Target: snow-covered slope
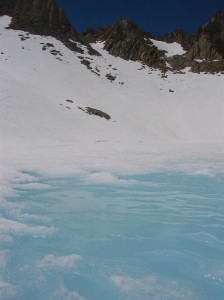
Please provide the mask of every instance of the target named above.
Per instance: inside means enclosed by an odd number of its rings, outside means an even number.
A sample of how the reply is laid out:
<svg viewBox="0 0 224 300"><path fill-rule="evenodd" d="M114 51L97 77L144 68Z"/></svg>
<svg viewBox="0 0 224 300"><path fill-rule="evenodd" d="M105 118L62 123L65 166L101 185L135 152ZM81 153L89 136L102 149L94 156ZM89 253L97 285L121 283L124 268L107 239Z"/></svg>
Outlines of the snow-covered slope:
<svg viewBox="0 0 224 300"><path fill-rule="evenodd" d="M88 135L96 139L128 139L136 138L159 141L222 142L224 137L223 112L223 76L201 75L189 73L183 74L168 74L168 78L161 78L160 72L149 70L146 66L143 70L139 63L129 62L111 56L102 49L104 44L91 45L101 53L102 57L90 57L86 54L82 55L77 55L67 49L58 41L53 38L28 35L28 39L21 41L21 35L27 36L22 32L3 29L10 20L6 17L1 17L1 24L1 115L1 138L8 137L44 139L59 141L73 141L81 135ZM113 117L111 121L87 115L77 108L86 106L101 109ZM90 61L90 65L99 76L86 69L77 56L82 56ZM112 74L117 78L112 83L106 78L106 74ZM44 51L41 47L50 42L55 47L50 47ZM57 56L49 52L53 49L60 52ZM75 103L69 103L65 100L70 99Z"/></svg>
<svg viewBox="0 0 224 300"><path fill-rule="evenodd" d="M104 50L102 42L91 45L101 53L101 57L89 56L87 52L81 55L73 52L68 49L59 41L51 37L36 36L19 31L4 29L11 22L9 17L5 16L0 19L0 128L2 179L4 170L9 170L9 165L19 168L32 168L35 164L40 165L41 155L54 166L54 158L60 156L62 152L58 152L54 155L55 148L47 149L51 145L69 145L69 158L64 156L62 166L66 160L69 167L79 161L88 161L87 166L107 167L107 163L102 158L102 154L112 161L116 158L118 166L122 160L120 154L114 155L119 149L127 158L127 153L136 153L142 149L144 153L148 153L148 146L153 144L164 143L171 145L181 142L188 143L224 143L224 76L219 74L215 75L205 74L193 74L187 70L182 74L167 73L166 79L161 75L160 71L152 70L136 62L127 61L111 56ZM87 106L103 111L111 116L111 121L83 112ZM98 155L101 160L85 159L90 155ZM99 141L107 141L110 145L99 147ZM71 158L75 152L79 159ZM134 159L130 156L127 165ZM40 147L47 150L39 151ZM34 151L36 156L31 156ZM89 70L85 65L89 65Z"/></svg>

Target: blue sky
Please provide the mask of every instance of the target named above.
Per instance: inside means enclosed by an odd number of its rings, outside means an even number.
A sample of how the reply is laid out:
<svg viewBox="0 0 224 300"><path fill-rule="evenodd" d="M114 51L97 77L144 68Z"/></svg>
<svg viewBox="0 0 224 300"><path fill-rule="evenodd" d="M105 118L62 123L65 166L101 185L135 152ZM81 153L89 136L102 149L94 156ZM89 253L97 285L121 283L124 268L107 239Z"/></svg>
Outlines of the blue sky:
<svg viewBox="0 0 224 300"><path fill-rule="evenodd" d="M219 8L224 9L224 0L190 0L186 1L174 0L123 0L112 0L108 1L98 0L57 0L58 5L64 8L67 16L78 32L82 32L86 27L97 27L103 25L112 25L116 20L124 18L130 18L144 30L153 34L162 34L180 28L185 30L190 33L194 33L199 26L206 23L214 12Z"/></svg>

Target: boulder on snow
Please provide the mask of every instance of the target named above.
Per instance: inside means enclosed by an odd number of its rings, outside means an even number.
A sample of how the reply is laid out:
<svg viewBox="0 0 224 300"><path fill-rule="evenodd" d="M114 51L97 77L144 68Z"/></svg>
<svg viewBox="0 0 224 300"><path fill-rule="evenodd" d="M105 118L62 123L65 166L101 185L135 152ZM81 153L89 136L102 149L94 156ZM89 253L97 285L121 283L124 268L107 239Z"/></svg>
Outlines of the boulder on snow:
<svg viewBox="0 0 224 300"><path fill-rule="evenodd" d="M110 120L111 118L111 116L104 112L98 109L93 108L89 107L83 108L81 107L77 107L81 110L90 115L93 115L98 116L107 120Z"/></svg>

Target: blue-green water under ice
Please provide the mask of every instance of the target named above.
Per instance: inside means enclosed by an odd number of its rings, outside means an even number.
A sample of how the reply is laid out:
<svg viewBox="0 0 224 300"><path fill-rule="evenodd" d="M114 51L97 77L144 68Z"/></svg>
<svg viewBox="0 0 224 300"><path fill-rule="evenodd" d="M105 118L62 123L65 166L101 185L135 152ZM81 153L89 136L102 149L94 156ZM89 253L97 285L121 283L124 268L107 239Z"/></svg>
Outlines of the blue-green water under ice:
<svg viewBox="0 0 224 300"><path fill-rule="evenodd" d="M130 300L180 300L224 300L224 176L210 177L177 173L157 173L148 175L124 177L118 179L117 184L91 184L79 178L46 178L36 175L36 183L51 185L42 189L32 188L24 182L17 186L17 195L7 199L7 205L0 207L0 216L3 220L0 231L2 235L0 246L0 299L27 300ZM22 203L26 207L19 207Z"/></svg>

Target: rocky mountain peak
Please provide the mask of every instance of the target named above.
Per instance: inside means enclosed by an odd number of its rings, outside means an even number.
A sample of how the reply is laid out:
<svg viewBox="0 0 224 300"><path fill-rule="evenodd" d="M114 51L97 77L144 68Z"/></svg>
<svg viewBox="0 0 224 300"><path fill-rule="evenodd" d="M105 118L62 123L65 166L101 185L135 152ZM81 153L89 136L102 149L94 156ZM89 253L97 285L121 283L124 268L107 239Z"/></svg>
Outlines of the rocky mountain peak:
<svg viewBox="0 0 224 300"><path fill-rule="evenodd" d="M209 22L199 28L196 33L194 37L194 42L192 48L188 51L187 57L191 59L213 60L222 60L224 57L224 14L221 10L215 11L215 13L209 21Z"/></svg>
<svg viewBox="0 0 224 300"><path fill-rule="evenodd" d="M71 39L86 45L91 53L97 54L98 53L82 40L70 22L66 17L63 9L57 7L55 0L0 0L0 15L9 15L13 18L9 28L17 30L22 30L27 31L34 34L45 35L50 35L60 40L67 46L71 49L79 52L83 52L75 43L71 43L70 40Z"/></svg>
<svg viewBox="0 0 224 300"><path fill-rule="evenodd" d="M151 35L143 32L140 27L133 22L129 19L123 19L118 21L112 26L101 27L95 30L91 29L86 30L83 34L84 39L85 39L89 42L93 42L100 41L104 42L104 49L108 51L111 55L122 58L126 60L139 61L149 66L163 69L165 66L164 56L164 52L157 49L150 40L149 38Z"/></svg>
<svg viewBox="0 0 224 300"><path fill-rule="evenodd" d="M137 25L129 19L122 19L118 21L111 27L111 37L113 37L117 38L118 36L125 39L133 39L141 37L143 37L143 33L138 25Z"/></svg>
<svg viewBox="0 0 224 300"><path fill-rule="evenodd" d="M214 14L211 19L210 22L216 22L223 23L224 11L223 13L221 9L218 9Z"/></svg>
<svg viewBox="0 0 224 300"><path fill-rule="evenodd" d="M94 42L98 40L105 41L110 38L112 39L116 39L118 38L123 40L130 39L134 39L138 37L143 36L143 33L139 27L139 26L134 23L129 19L122 19L117 21L114 25L106 26L102 26L96 29L91 28L85 29L87 30L83 33L83 37L90 42Z"/></svg>
<svg viewBox="0 0 224 300"><path fill-rule="evenodd" d="M10 27L14 29L22 29L27 30L27 28L33 33L40 33L69 34L77 35L74 29L71 25L67 18L65 17L63 9L58 8L54 0L10 0L8 1L0 0L0 8L1 14L5 14L12 15L13 19Z"/></svg>

